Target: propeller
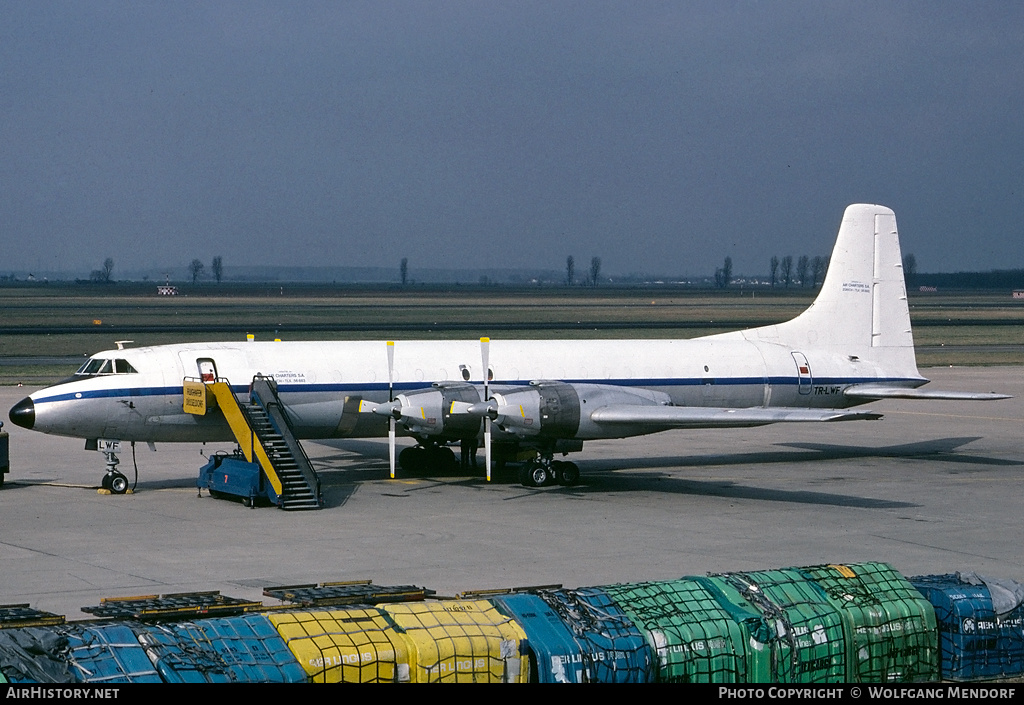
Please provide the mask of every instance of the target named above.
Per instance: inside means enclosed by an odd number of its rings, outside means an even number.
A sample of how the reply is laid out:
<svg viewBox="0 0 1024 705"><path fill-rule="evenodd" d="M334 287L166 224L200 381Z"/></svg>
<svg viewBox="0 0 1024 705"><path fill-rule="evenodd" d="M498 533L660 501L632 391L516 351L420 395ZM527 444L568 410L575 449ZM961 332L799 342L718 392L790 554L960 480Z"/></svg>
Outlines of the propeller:
<svg viewBox="0 0 1024 705"><path fill-rule="evenodd" d="M389 413L389 456L390 478L395 480L396 472L396 419L394 413ZM389 401L393 406L394 398L393 389L394 345L394 341L387 341L387 347L389 390Z"/></svg>
<svg viewBox="0 0 1024 705"><path fill-rule="evenodd" d="M491 464L492 456L491 433L492 420L490 414L484 415L484 435L486 476L488 483L491 479ZM481 347L481 353L483 365L484 393L484 403L489 402L489 379L490 375L489 360L489 346L490 340L487 336L480 339Z"/></svg>

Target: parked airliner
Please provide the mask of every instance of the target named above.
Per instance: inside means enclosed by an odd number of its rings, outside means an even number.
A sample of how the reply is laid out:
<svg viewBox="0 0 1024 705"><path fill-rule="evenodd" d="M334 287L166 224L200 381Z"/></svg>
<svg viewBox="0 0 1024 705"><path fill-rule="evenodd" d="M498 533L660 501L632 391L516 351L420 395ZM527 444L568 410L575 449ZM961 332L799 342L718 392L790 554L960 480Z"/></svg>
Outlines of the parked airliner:
<svg viewBox="0 0 1024 705"><path fill-rule="evenodd" d="M532 455L519 478L527 485L576 482L579 472L575 463L554 460L557 455L580 450L586 440L629 437L676 428L748 427L781 422L823 422L879 418L880 414L851 408L883 398L992 400L1006 395L920 390L928 381L917 370L895 215L885 206L858 204L846 208L823 286L813 304L796 318L780 324L687 340L519 340L368 342L258 342L167 345L101 352L90 358L72 378L34 393L11 408L10 420L23 428L86 439L156 442L232 441L233 436L221 414L194 415L183 411L183 379L226 380L242 396L257 373L273 378L297 437L313 439L390 436L391 468L395 470L395 428L416 439L417 446L404 450L398 461L405 470L454 461L453 444L475 457L477 445L485 445L489 474L492 448L498 461Z"/></svg>

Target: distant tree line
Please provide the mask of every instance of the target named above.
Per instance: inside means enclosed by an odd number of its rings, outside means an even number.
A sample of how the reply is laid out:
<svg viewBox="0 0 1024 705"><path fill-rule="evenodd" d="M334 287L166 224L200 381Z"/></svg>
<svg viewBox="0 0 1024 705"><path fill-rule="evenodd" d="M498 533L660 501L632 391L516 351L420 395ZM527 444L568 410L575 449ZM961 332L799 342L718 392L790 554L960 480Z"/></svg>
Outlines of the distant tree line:
<svg viewBox="0 0 1024 705"><path fill-rule="evenodd" d="M919 284L948 288L986 289L1024 289L1024 269L994 270L987 272L969 272L918 274L915 254L909 253L902 260L903 272L907 286L913 287ZM792 254L780 258L772 255L769 264L769 283L771 287L817 287L822 283L827 272L829 261L828 257L802 255L794 261ZM723 266L715 269L714 281L716 288L727 288L733 280L733 264L731 256L725 256ZM90 282L106 284L113 283L114 259L109 257L104 260L102 267L91 272ZM587 285L596 287L601 280L602 259L594 255L591 260ZM565 261L565 284L571 287L576 284L575 258L570 254ZM188 267L193 285L203 276L206 268L202 261L196 257ZM209 271L219 284L224 276L223 257L214 256ZM409 282L408 257L400 260L400 277L403 287ZM16 281L12 274L9 281Z"/></svg>
<svg viewBox="0 0 1024 705"><path fill-rule="evenodd" d="M197 283L199 279L203 277L205 269L204 263L200 259L196 258L190 262L188 269L193 284ZM216 256L212 259L210 271L216 282L219 283L223 280L223 260L222 256Z"/></svg>
<svg viewBox="0 0 1024 705"><path fill-rule="evenodd" d="M114 283L112 277L114 266L114 260L108 256L105 260L101 269L93 270L90 275L90 281L97 283L106 284Z"/></svg>
<svg viewBox="0 0 1024 705"><path fill-rule="evenodd" d="M770 285L774 287L780 284L786 288L791 286L810 287L817 287L823 282L829 263L829 258L820 256L810 257L802 254L796 261L795 269L792 255L787 255L780 260L777 256L773 256L770 261Z"/></svg>
<svg viewBox="0 0 1024 705"><path fill-rule="evenodd" d="M600 257L594 256L591 261L589 276L585 284L595 287L599 285L602 265L602 261ZM565 279L566 285L572 287L575 283L575 261L573 256L569 255L566 259L566 277Z"/></svg>

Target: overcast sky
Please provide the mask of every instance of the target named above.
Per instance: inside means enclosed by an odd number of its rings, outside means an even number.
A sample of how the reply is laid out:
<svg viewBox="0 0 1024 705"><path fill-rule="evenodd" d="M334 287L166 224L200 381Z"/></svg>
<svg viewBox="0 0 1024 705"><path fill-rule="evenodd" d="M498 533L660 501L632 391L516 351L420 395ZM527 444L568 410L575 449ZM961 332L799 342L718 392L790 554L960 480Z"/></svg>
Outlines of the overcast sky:
<svg viewBox="0 0 1024 705"><path fill-rule="evenodd" d="M260 264L394 266L405 256L414 267L545 267L558 270L572 254L581 272L599 255L607 273L709 274L729 254L736 273L766 273L770 256L829 254L846 204L878 202L896 210L904 252L913 252L922 271L1024 268L1024 2L619 2L517 1L141 2L0 0L0 271L94 269L110 256L118 269L179 266L221 255L226 266Z"/></svg>

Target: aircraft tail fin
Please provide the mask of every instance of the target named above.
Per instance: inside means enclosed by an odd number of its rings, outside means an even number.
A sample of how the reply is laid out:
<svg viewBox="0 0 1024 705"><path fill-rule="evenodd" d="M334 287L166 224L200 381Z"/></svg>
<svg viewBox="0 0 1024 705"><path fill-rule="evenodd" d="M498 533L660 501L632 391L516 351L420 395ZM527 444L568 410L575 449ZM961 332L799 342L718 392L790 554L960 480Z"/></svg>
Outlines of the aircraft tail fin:
<svg viewBox="0 0 1024 705"><path fill-rule="evenodd" d="M812 305L796 318L781 324L751 330L747 337L775 341L796 348L822 348L881 363L891 372L918 377L896 220L892 210L880 205L854 204L846 209L821 290Z"/></svg>

